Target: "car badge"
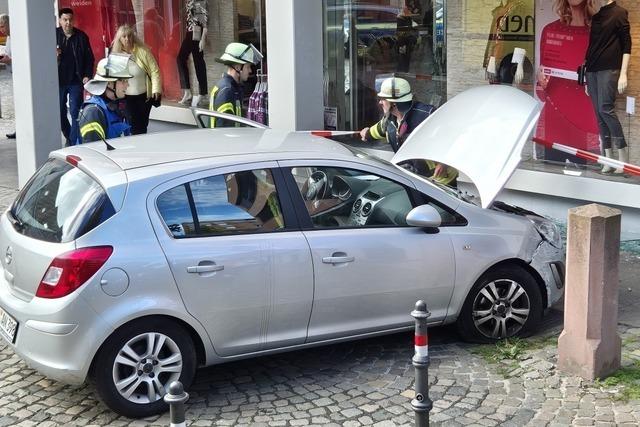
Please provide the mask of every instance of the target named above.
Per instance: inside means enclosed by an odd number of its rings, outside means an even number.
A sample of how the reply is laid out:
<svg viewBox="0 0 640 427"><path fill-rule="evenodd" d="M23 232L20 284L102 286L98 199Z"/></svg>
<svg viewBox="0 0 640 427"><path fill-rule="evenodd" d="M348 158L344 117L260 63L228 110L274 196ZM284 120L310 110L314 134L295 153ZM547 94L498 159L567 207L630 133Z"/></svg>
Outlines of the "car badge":
<svg viewBox="0 0 640 427"><path fill-rule="evenodd" d="M13 254L11 246L8 246L5 253L5 262L7 265L12 263L13 258Z"/></svg>

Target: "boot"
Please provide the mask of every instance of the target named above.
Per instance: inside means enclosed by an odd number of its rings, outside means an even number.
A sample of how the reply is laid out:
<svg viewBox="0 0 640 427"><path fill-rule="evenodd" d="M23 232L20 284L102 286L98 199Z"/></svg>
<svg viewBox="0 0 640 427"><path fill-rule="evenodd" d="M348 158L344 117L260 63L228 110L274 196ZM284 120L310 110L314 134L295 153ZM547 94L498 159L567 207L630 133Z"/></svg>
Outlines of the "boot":
<svg viewBox="0 0 640 427"><path fill-rule="evenodd" d="M600 172L604 174L609 174L613 172L614 170L615 169L607 165L604 165L601 170ZM605 149L604 152L605 157L609 158L613 158L613 153L611 148L607 149Z"/></svg>
<svg viewBox="0 0 640 427"><path fill-rule="evenodd" d="M628 163L628 152L626 147L618 149L618 160L625 163ZM624 172L623 168L616 168L613 173L616 174L624 174Z"/></svg>
<svg viewBox="0 0 640 427"><path fill-rule="evenodd" d="M179 102L180 104L188 106L191 105L192 97L191 91L188 89L183 89L183 96L181 100Z"/></svg>

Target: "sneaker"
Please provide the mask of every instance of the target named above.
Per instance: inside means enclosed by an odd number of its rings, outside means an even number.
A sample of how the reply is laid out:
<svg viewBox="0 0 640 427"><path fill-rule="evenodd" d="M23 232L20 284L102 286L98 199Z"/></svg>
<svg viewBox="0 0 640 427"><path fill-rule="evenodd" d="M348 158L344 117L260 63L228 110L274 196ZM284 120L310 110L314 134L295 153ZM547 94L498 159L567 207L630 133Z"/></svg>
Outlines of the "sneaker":
<svg viewBox="0 0 640 427"><path fill-rule="evenodd" d="M14 133L10 133L6 134L6 137L9 139L16 139L16 132L12 132Z"/></svg>

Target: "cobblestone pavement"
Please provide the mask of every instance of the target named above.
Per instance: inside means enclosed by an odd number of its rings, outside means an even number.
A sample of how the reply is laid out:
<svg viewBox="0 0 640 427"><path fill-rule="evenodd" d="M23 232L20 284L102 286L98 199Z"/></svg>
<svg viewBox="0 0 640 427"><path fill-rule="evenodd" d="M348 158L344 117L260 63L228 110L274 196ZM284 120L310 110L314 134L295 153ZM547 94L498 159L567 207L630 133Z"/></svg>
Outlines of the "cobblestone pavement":
<svg viewBox="0 0 640 427"><path fill-rule="evenodd" d="M332 425L350 427L412 425L414 416L410 406L414 373L411 363L413 352L411 332L221 365L199 370L187 406L187 426L228 425L275 426ZM479 347L462 343L451 327L430 329L430 397L435 401L430 424L446 426L565 426L569 425L624 426L640 426L640 401L624 402L615 400L615 390L605 391L593 383L558 373L555 369L557 354L554 340L561 329L561 312L551 311L539 335L552 337L542 349L528 352L516 361L493 365L474 352ZM47 379L28 367L4 343L0 343L0 426L147 426L169 426L168 414L141 420L132 420L117 416L96 399L93 385L67 386ZM638 289L636 285L640 264L637 255L622 254L621 321L619 328L623 342L623 365L640 359L640 317L637 304ZM15 177L7 177L7 167L0 169L0 209L4 209L16 195ZM0 75L3 115L0 121L0 136L13 130L12 110L7 104L7 78ZM15 154L15 142L0 138L0 164L8 165Z"/></svg>

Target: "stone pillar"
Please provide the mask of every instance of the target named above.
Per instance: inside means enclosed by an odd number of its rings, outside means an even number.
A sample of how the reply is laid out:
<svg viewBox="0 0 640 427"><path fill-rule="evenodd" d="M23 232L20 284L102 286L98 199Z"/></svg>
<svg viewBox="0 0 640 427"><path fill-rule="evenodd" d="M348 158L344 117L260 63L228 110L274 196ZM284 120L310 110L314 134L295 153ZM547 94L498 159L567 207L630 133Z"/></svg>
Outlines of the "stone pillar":
<svg viewBox="0 0 640 427"><path fill-rule="evenodd" d="M33 0L9 0L8 4L10 12L14 100L17 141L18 178L20 188L24 185L38 167L46 161L50 151L62 148L59 106L58 79L54 34L55 20L53 1Z"/></svg>
<svg viewBox="0 0 640 427"><path fill-rule="evenodd" d="M306 130L323 129L323 57L322 0L266 0L266 32L269 98L269 127L287 130Z"/></svg>
<svg viewBox="0 0 640 427"><path fill-rule="evenodd" d="M565 372L587 379L604 378L619 368L621 361L621 340L617 332L619 273L619 255L621 211L595 204L569 209L568 226L566 283L564 317L564 329L559 338L558 345L558 369Z"/></svg>

